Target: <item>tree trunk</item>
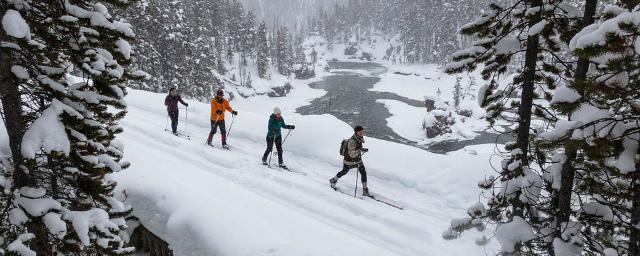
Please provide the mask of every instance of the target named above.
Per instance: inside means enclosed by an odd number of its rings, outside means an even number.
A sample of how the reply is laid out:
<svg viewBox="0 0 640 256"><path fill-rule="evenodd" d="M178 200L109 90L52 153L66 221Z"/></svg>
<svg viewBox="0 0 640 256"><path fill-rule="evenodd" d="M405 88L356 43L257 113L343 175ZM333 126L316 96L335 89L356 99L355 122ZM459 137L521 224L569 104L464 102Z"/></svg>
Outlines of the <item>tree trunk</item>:
<svg viewBox="0 0 640 256"><path fill-rule="evenodd" d="M25 172L23 162L24 160L21 154L21 143L27 128L25 119L23 115L21 95L19 89L19 83L11 71L13 56L12 52L5 47L0 50L0 101L2 105L2 112L6 129L8 134L12 160L14 166L13 179L14 184L12 190L26 186L36 187L36 181L29 173ZM53 255L48 240L48 232L44 224L40 219L33 219L27 225L27 230L37 236L28 243L31 249L39 255ZM0 38L6 37L5 31L0 31Z"/></svg>
<svg viewBox="0 0 640 256"><path fill-rule="evenodd" d="M517 130L517 146L522 152L519 159L521 162L521 166L528 166L529 134L532 112L534 92L534 88L536 69L537 59L539 51L539 35L534 35L527 38L527 46L525 56L525 64L521 98L518 112L519 118L518 122L519 126ZM532 7L542 6L542 0L532 0L530 2ZM541 20L540 13L538 16L532 20L532 24L535 24Z"/></svg>
<svg viewBox="0 0 640 256"><path fill-rule="evenodd" d="M577 150L565 144L566 160L562 167L561 176L561 186L558 192L558 203L556 217L556 238L560 238L564 228L563 223L568 222L571 215L571 199L575 175L575 170L573 166L573 162L577 156ZM589 58L579 58L576 69L575 80L576 87L580 95L584 95L584 90L580 89L580 84L585 80L589 65ZM581 26L583 28L592 24L593 24L597 5L597 0L586 0L583 20Z"/></svg>
<svg viewBox="0 0 640 256"><path fill-rule="evenodd" d="M630 220L629 252L629 255L640 255L640 165L636 165L636 169L634 173L630 174L632 175L631 189L632 193L632 206ZM640 151L637 152L640 153Z"/></svg>

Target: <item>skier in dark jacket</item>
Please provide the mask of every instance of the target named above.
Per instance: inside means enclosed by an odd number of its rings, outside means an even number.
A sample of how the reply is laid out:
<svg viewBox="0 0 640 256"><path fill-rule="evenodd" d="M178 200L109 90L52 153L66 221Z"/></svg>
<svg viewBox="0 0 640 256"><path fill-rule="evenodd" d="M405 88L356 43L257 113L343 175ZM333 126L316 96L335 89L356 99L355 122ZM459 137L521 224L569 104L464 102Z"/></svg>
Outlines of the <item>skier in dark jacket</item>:
<svg viewBox="0 0 640 256"><path fill-rule="evenodd" d="M279 167L284 168L288 168L284 165L282 155L282 140L281 129L295 129L295 125L287 125L281 115L281 110L277 107L275 107L272 115L270 116L268 124L268 131L266 139L267 143L267 148L262 158L263 165L267 165L267 158L272 151L274 142L278 153Z"/></svg>
<svg viewBox="0 0 640 256"><path fill-rule="evenodd" d="M354 130L354 134L349 140L348 138L346 153L345 151L343 162L343 169L336 174L336 176L330 179L330 183L332 188L337 189L336 184L339 178L347 174L350 169L357 168L361 175L361 179L363 190L363 196L370 196L367 184L367 176L364 164L362 162L362 154L369 151L368 149L363 147L364 139L364 128L361 126L356 126Z"/></svg>
<svg viewBox="0 0 640 256"><path fill-rule="evenodd" d="M169 116L171 120L171 125L173 134L177 136L177 130L179 115L178 102L179 102L188 108L188 104L182 100L181 96L177 94L176 88L171 88L169 92L169 95L166 96L165 101L165 106L167 106L167 111Z"/></svg>

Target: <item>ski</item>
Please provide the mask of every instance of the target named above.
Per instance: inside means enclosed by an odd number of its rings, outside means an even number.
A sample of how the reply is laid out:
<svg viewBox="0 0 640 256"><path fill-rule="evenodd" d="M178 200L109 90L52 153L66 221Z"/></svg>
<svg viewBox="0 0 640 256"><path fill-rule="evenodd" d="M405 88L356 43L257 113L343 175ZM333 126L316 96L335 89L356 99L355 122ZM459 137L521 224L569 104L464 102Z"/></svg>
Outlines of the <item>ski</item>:
<svg viewBox="0 0 640 256"><path fill-rule="evenodd" d="M398 205L389 201L378 198L375 197L375 195L371 195L367 196L359 195L361 196L356 196L356 198L363 200L366 198L369 198L377 202L379 202L391 207L401 210L404 210L404 207ZM334 190L343 194L347 195L351 197L354 197L354 194L345 192L339 188L334 188L332 187Z"/></svg>
<svg viewBox="0 0 640 256"><path fill-rule="evenodd" d="M191 137L188 135L178 132L177 134L173 134L173 132L172 131L168 129L165 129L163 130L169 133L174 136L188 140L191 140Z"/></svg>
<svg viewBox="0 0 640 256"><path fill-rule="evenodd" d="M266 168L273 169L278 169L280 170L289 172L303 175L307 176L307 173L301 171L295 170L293 170L287 167L282 167L275 165L271 165L267 164L267 165L260 163L263 165L268 167Z"/></svg>
<svg viewBox="0 0 640 256"><path fill-rule="evenodd" d="M209 147L223 150L231 151L230 147L226 146L228 147L217 147L212 144L207 144L205 141L204 145Z"/></svg>
<svg viewBox="0 0 640 256"><path fill-rule="evenodd" d="M382 199L376 198L375 195L368 195L370 196L365 196L372 199L375 201L382 203L400 210L404 210L404 207L398 205Z"/></svg>

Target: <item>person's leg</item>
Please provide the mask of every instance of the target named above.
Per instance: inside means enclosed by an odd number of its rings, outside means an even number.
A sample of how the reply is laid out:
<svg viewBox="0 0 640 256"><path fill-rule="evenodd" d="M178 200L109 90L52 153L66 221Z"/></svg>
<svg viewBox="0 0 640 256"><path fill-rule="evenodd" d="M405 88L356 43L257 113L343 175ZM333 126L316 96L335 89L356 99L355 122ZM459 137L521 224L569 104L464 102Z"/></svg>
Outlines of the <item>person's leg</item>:
<svg viewBox="0 0 640 256"><path fill-rule="evenodd" d="M343 164L343 169L339 172L337 173L335 179L336 177L336 180L347 174L350 169L354 167L353 166L349 166L345 164Z"/></svg>
<svg viewBox="0 0 640 256"><path fill-rule="evenodd" d="M361 180L364 188L365 186L366 188L367 179L367 175L365 167L363 163L359 164L358 170L361 176Z"/></svg>
<svg viewBox="0 0 640 256"><path fill-rule="evenodd" d="M171 122L171 124L172 132L175 133L177 132L178 120L178 111L170 111L168 112Z"/></svg>
<svg viewBox="0 0 640 256"><path fill-rule="evenodd" d="M262 159L263 162L266 162L269 154L271 153L273 146L274 141L272 137L267 137L266 141L267 143L267 147L263 156Z"/></svg>
<svg viewBox="0 0 640 256"><path fill-rule="evenodd" d="M275 143L278 154L278 156L279 164L283 164L282 143L282 139L283 138L279 137L275 139Z"/></svg>
<svg viewBox="0 0 640 256"><path fill-rule="evenodd" d="M220 120L222 121L218 121L218 126L220 130L221 135L221 139L222 143L223 146L227 144L226 141L226 125L225 120Z"/></svg>
<svg viewBox="0 0 640 256"><path fill-rule="evenodd" d="M361 179L363 190L363 195L367 196L371 195L369 193L367 182L367 176L365 167L363 163L360 163L358 167L358 170L361 175Z"/></svg>
<svg viewBox="0 0 640 256"><path fill-rule="evenodd" d="M207 144L211 144L213 136L215 135L216 131L216 122L212 120L211 121L211 130L209 136L207 140Z"/></svg>
<svg viewBox="0 0 640 256"><path fill-rule="evenodd" d="M332 188L337 189L336 186L338 179L347 174L350 169L354 167L343 164L343 169L339 172L336 175L336 176L330 179L330 183Z"/></svg>

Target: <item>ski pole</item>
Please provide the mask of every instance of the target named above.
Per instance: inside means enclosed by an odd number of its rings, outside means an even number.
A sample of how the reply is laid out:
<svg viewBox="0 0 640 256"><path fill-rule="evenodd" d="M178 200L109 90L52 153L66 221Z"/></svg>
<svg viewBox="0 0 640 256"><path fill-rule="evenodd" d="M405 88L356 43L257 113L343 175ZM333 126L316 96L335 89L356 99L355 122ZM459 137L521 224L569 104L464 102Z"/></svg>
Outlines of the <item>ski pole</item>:
<svg viewBox="0 0 640 256"><path fill-rule="evenodd" d="M290 129L289 129L287 134L284 139L282 143L282 145L284 145L292 130Z"/></svg>
<svg viewBox="0 0 640 256"><path fill-rule="evenodd" d="M358 175L359 176L360 169L362 162L362 156L367 152L362 153L361 151L360 156L360 163L359 161L358 166L356 172L355 189L354 193L354 197L357 197L358 179Z"/></svg>
<svg viewBox="0 0 640 256"><path fill-rule="evenodd" d="M228 140L229 136L230 138L230 134L232 130L232 129L235 119L236 116L234 114L232 117L232 121L228 132L227 133L226 139Z"/></svg>
<svg viewBox="0 0 640 256"><path fill-rule="evenodd" d="M188 123L189 125L188 120L188 106L186 106L186 110L185 113L186 117L185 120L186 118L185 123L185 133L189 134L188 133Z"/></svg>
<svg viewBox="0 0 640 256"><path fill-rule="evenodd" d="M354 197L358 197L357 196L358 180L359 174L360 163L359 163L357 168L359 169L357 170L356 171L355 188L354 193Z"/></svg>

